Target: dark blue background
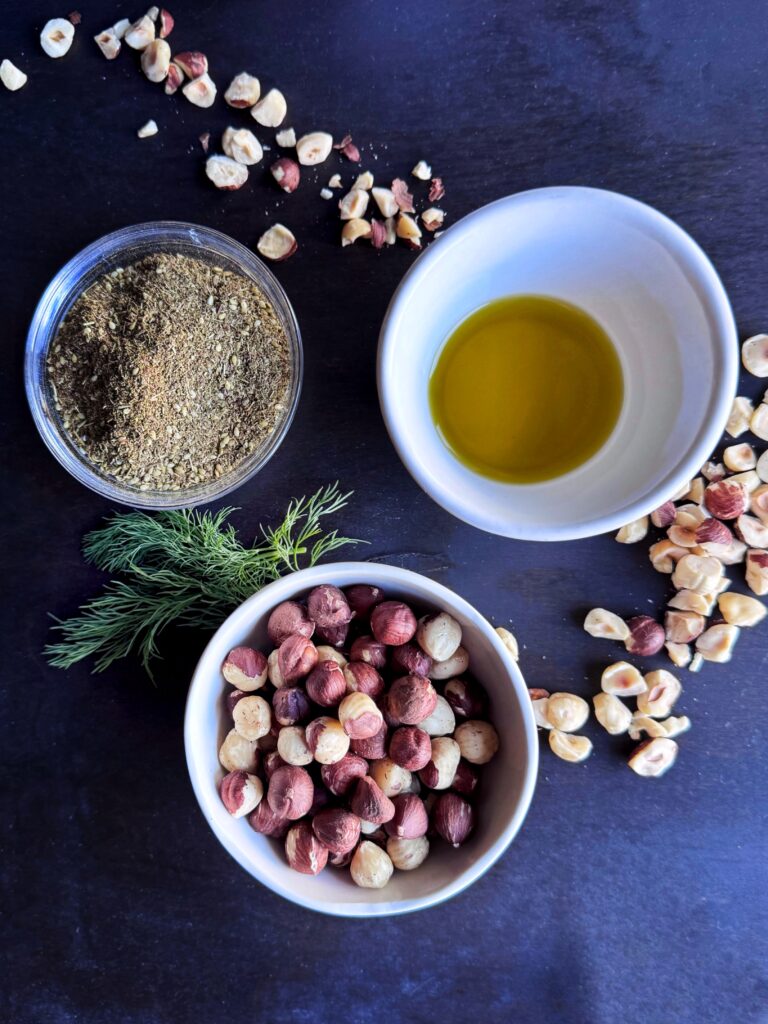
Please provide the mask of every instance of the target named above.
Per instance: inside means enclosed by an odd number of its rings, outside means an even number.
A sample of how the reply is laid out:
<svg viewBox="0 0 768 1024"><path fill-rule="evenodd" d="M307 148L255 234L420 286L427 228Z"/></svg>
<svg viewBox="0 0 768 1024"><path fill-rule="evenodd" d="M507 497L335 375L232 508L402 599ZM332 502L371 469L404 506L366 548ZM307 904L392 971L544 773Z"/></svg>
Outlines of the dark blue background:
<svg viewBox="0 0 768 1024"><path fill-rule="evenodd" d="M659 607L667 581L649 568L644 545L621 549L609 538L544 547L497 539L457 522L430 502L407 476L387 440L376 405L374 362L378 326L392 292L413 257L406 251L339 250L334 212L316 196L330 165L287 198L256 173L240 193L218 194L204 181L197 135L234 121L222 103L204 112L144 81L130 52L107 64L90 36L133 10L107 2L84 3L76 43L66 59L51 62L39 49L36 36L47 17L66 13L38 0L22 5L3 0L2 51L31 75L22 92L0 94L2 185L0 264L4 357L1 371L3 604L2 721L2 952L7 968L0 995L0 1019L18 1022L378 1022L495 1021L612 1024L618 1020L743 1024L768 1020L765 807L766 630L745 632L731 664L686 677L681 709L694 719L676 767L662 782L639 780L622 763L628 745L590 725L596 753L582 766L565 765L543 750L539 787L525 828L500 864L459 899L414 917L351 924L295 909L250 879L220 848L196 808L184 765L181 726L186 684L204 637L171 637L158 690L129 662L98 678L83 666L66 674L49 669L41 655L48 612L71 613L99 582L78 555L80 538L110 509L59 470L35 434L20 387L24 334L37 298L55 270L86 243L121 225L159 217L211 224L249 245L277 215L299 235L300 253L276 270L296 307L304 337L308 373L297 419L277 458L236 496L244 535L281 514L289 498L337 478L357 492L341 526L372 543L362 552L433 575L519 634L529 684L593 694L603 663L618 654L581 633L579 619L595 603L629 613ZM541 185L571 183L614 188L656 205L693 233L723 274L743 336L766 327L767 13L756 1L611 2L468 0L355 3L178 3L173 48L202 47L221 88L244 67L284 89L296 129L354 133L373 172L386 179L426 157L446 181L450 220L507 193ZM139 142L134 131L151 115L161 126L157 138ZM742 385L754 397L762 391L752 378Z"/></svg>

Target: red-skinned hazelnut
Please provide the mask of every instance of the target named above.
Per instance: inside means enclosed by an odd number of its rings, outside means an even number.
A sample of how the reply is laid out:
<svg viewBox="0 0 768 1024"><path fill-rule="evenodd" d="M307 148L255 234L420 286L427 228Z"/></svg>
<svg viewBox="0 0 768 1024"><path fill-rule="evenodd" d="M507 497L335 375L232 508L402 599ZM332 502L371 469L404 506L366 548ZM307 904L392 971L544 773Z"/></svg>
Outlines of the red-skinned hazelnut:
<svg viewBox="0 0 768 1024"><path fill-rule="evenodd" d="M321 770L321 777L324 784L334 796L345 796L351 789L357 779L365 776L368 772L368 763L363 757L353 754L348 754L340 760L332 764L322 765Z"/></svg>
<svg viewBox="0 0 768 1024"><path fill-rule="evenodd" d="M310 713L310 701L304 690L300 687L286 687L275 691L272 698L272 705L274 717L278 724L284 726L292 726L306 720Z"/></svg>
<svg viewBox="0 0 768 1024"><path fill-rule="evenodd" d="M341 701L347 690L345 674L336 662L328 660L319 663L312 671L306 680L306 690L309 697L316 703L324 707L333 707Z"/></svg>
<svg viewBox="0 0 768 1024"><path fill-rule="evenodd" d="M299 185L301 176L299 165L293 160L287 157L281 157L271 165L270 171L275 181L282 190L288 193L294 192Z"/></svg>
<svg viewBox="0 0 768 1024"><path fill-rule="evenodd" d="M302 678L310 673L317 663L318 658L317 651L311 640L300 634L294 634L286 639L279 648L278 655L278 666L280 673L285 681L292 681Z"/></svg>
<svg viewBox="0 0 768 1024"><path fill-rule="evenodd" d="M373 736L367 738L351 739L350 748L353 753L363 758L371 760L379 759L387 755L387 725L383 720L377 733Z"/></svg>
<svg viewBox="0 0 768 1024"><path fill-rule="evenodd" d="M301 635L310 638L314 631L314 625L305 608L297 602L291 601L285 601L275 607L268 619L267 630L270 641L276 646L282 645L290 636Z"/></svg>
<svg viewBox="0 0 768 1024"><path fill-rule="evenodd" d="M395 810L394 816L385 824L385 829L388 835L393 837L411 839L419 838L427 833L429 824L428 815L423 801L415 794L400 794L392 800Z"/></svg>
<svg viewBox="0 0 768 1024"><path fill-rule="evenodd" d="M296 820L308 812L314 800L314 787L311 777L304 768L290 765L286 765L275 770L269 780L267 798L269 805L278 816L292 820Z"/></svg>
<svg viewBox="0 0 768 1024"><path fill-rule="evenodd" d="M440 795L435 802L432 811L432 822L436 831L443 839L454 847L458 847L467 839L474 827L475 821L474 811L470 804L456 793L448 792Z"/></svg>
<svg viewBox="0 0 768 1024"><path fill-rule="evenodd" d="M356 584L344 589L345 595L355 619L359 621L368 619L373 608L384 600L383 591L378 587L366 584Z"/></svg>
<svg viewBox="0 0 768 1024"><path fill-rule="evenodd" d="M379 699L378 703L386 724L390 728L396 728L402 724L398 718L393 714L389 700L389 694L385 692Z"/></svg>
<svg viewBox="0 0 768 1024"><path fill-rule="evenodd" d="M433 713L437 703L437 694L432 684L427 678L416 675L407 675L394 681L388 694L388 707L390 711L399 722L406 725L416 725Z"/></svg>
<svg viewBox="0 0 768 1024"><path fill-rule="evenodd" d="M447 681L444 690L444 696L457 717L470 718L482 717L487 709L487 699L483 690L475 684L465 679L457 678Z"/></svg>
<svg viewBox="0 0 768 1024"><path fill-rule="evenodd" d="M235 817L242 817L253 811L263 798L263 786L261 780L256 776L241 770L229 772L221 781L220 788L220 795L223 803L229 814Z"/></svg>
<svg viewBox="0 0 768 1024"><path fill-rule="evenodd" d="M378 671L371 665L363 661L350 661L345 667L343 672L348 692L358 691L367 695L374 699L380 696L385 686L384 680Z"/></svg>
<svg viewBox="0 0 768 1024"><path fill-rule="evenodd" d="M307 610L310 617L315 623L316 627L324 630L345 625L352 619L352 612L345 596L341 590L334 586L325 584L316 587L310 592L307 598Z"/></svg>
<svg viewBox="0 0 768 1024"><path fill-rule="evenodd" d="M369 664L377 670L383 669L386 665L387 659L387 650L386 645L369 636L363 636L356 639L352 644L350 650L350 661L361 661Z"/></svg>
<svg viewBox="0 0 768 1024"><path fill-rule="evenodd" d="M402 767L412 771L417 771L425 767L431 759L431 738L427 733L415 726L403 726L395 730L390 740L389 747L389 758Z"/></svg>
<svg viewBox="0 0 768 1024"><path fill-rule="evenodd" d="M390 652L390 666L393 672L399 675L413 674L428 677L434 660L420 648L417 643L412 641L401 645L393 647Z"/></svg>
<svg viewBox="0 0 768 1024"><path fill-rule="evenodd" d="M292 869L304 874L317 875L326 865L328 857L328 851L316 836L308 822L300 822L290 828L286 837L286 842L285 846L288 863Z"/></svg>
<svg viewBox="0 0 768 1024"><path fill-rule="evenodd" d="M264 685L267 679L267 657L261 652L249 647L242 646L232 649L227 655L222 666L222 673L225 679L240 690L251 691L258 689Z"/></svg>
<svg viewBox="0 0 768 1024"><path fill-rule="evenodd" d="M344 646L349 630L349 623L323 628L317 627L316 634L316 638L326 645L339 649Z"/></svg>
<svg viewBox="0 0 768 1024"><path fill-rule="evenodd" d="M262 799L255 811L250 814L248 818L249 823L256 832L275 838L283 838L290 826L290 821L274 812L270 806L267 799Z"/></svg>
<svg viewBox="0 0 768 1024"><path fill-rule="evenodd" d="M462 758L459 763L450 788L464 795L471 795L475 790L479 781L479 772L474 766Z"/></svg>
<svg viewBox="0 0 768 1024"><path fill-rule="evenodd" d="M630 633L625 642L626 649L631 653L642 657L654 655L660 651L664 645L666 638L664 628L649 616L642 615L629 618L626 623L629 629Z"/></svg>
<svg viewBox="0 0 768 1024"><path fill-rule="evenodd" d="M378 824L382 824L390 820L394 815L395 811L393 803L382 791L372 778L365 776L357 781L350 803L351 810L360 818L367 822Z"/></svg>
<svg viewBox="0 0 768 1024"><path fill-rule="evenodd" d="M316 836L325 847L333 854L342 855L349 853L355 848L360 836L360 819L352 812L339 808L327 808L316 814L312 822L312 828Z"/></svg>
<svg viewBox="0 0 768 1024"><path fill-rule="evenodd" d="M393 601L386 601L375 606L371 614L371 628L374 638L384 644L391 646L401 645L412 639L415 634L418 624L414 614L408 606L401 602Z"/></svg>

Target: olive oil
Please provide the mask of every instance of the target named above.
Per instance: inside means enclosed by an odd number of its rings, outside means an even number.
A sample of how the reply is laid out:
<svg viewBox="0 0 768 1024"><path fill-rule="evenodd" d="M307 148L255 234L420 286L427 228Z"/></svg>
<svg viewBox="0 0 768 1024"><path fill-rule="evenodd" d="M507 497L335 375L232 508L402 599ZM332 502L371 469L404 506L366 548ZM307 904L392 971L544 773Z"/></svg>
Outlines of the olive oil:
<svg viewBox="0 0 768 1024"><path fill-rule="evenodd" d="M616 425L623 402L623 376L620 361L610 338L594 319L576 306L546 296L526 295L499 299L475 311L453 331L436 359L428 386L432 417L444 442L462 463L484 476L511 483L533 483L555 478L583 464L603 446Z"/></svg>

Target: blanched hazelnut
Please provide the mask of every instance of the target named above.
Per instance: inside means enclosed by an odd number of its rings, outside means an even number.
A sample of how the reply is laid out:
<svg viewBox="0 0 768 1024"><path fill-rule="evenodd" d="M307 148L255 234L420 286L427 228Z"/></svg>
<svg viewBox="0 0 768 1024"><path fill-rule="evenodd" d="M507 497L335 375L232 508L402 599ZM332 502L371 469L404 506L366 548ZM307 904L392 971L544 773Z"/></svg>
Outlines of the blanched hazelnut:
<svg viewBox="0 0 768 1024"><path fill-rule="evenodd" d="M408 790L411 783L411 772L387 757L371 762L369 774L386 796L392 798Z"/></svg>
<svg viewBox="0 0 768 1024"><path fill-rule="evenodd" d="M313 166L325 161L330 154L333 144L332 136L328 132L318 131L303 135L296 141L296 149L299 161L302 165Z"/></svg>
<svg viewBox="0 0 768 1024"><path fill-rule="evenodd" d="M564 732L573 732L582 727L589 717L589 705L582 697L569 693L553 693L548 699L546 714L548 720L552 727Z"/></svg>
<svg viewBox="0 0 768 1024"><path fill-rule="evenodd" d="M108 28L94 37L94 40L107 60L114 60L119 54L121 49L121 42L118 38L113 28ZM0 67L0 75L2 75L2 67ZM26 75L24 79L26 82Z"/></svg>
<svg viewBox="0 0 768 1024"><path fill-rule="evenodd" d="M589 612L584 622L584 630L593 637L625 641L629 635L629 628L624 620L614 613L601 608L595 608Z"/></svg>
<svg viewBox="0 0 768 1024"><path fill-rule="evenodd" d="M227 156L244 165L251 166L260 162L263 157L263 150L261 144L249 129L228 127L224 132L222 138L222 148Z"/></svg>
<svg viewBox="0 0 768 1024"><path fill-rule="evenodd" d="M748 398L741 396L737 396L734 400L730 414L726 424L725 431L733 437L737 437L749 429L749 422L754 409L752 402Z"/></svg>
<svg viewBox="0 0 768 1024"><path fill-rule="evenodd" d="M277 723L282 726L293 726L307 719L310 712L310 704L308 696L301 687L286 687L276 690L272 698L272 707L273 715Z"/></svg>
<svg viewBox="0 0 768 1024"><path fill-rule="evenodd" d="M306 741L305 730L300 726L287 726L280 729L277 740L277 752L287 765L305 766L311 763L313 759L313 755Z"/></svg>
<svg viewBox="0 0 768 1024"><path fill-rule="evenodd" d="M377 889L382 888L388 883L394 870L393 863L388 854L375 843L365 839L357 848L350 864L350 871L353 881L360 887Z"/></svg>
<svg viewBox="0 0 768 1024"><path fill-rule="evenodd" d="M274 812L266 799L262 799L255 810L248 817L249 825L257 832L275 838L283 838L290 827L289 819L282 817Z"/></svg>
<svg viewBox="0 0 768 1024"><path fill-rule="evenodd" d="M208 158L205 166L206 176L217 188L227 191L234 191L242 187L248 179L248 168L227 156L216 154Z"/></svg>
<svg viewBox="0 0 768 1024"><path fill-rule="evenodd" d="M386 645L369 636L363 636L356 639L352 644L350 650L350 660L366 662L378 670L383 669L387 662L387 649Z"/></svg>
<svg viewBox="0 0 768 1024"><path fill-rule="evenodd" d="M335 663L343 669L347 664L347 659L341 651L329 645L317 645L318 661L318 665L325 661L331 661Z"/></svg>
<svg viewBox="0 0 768 1024"><path fill-rule="evenodd" d="M666 642L665 647L670 659L676 667L685 667L689 665L692 657L692 653L689 645L672 642Z"/></svg>
<svg viewBox="0 0 768 1024"><path fill-rule="evenodd" d="M393 672L402 675L413 674L423 676L430 676L433 663L432 657L428 654L414 641L393 647L390 652L390 667Z"/></svg>
<svg viewBox="0 0 768 1024"><path fill-rule="evenodd" d="M339 705L338 712L339 720L344 730L350 738L357 740L371 738L379 732L383 724L383 715L370 696L361 692L352 692L345 697Z"/></svg>
<svg viewBox="0 0 768 1024"><path fill-rule="evenodd" d="M257 768L259 755L256 741L246 739L233 728L225 738L219 750L219 761L227 771L243 770L247 772L255 772Z"/></svg>
<svg viewBox="0 0 768 1024"><path fill-rule="evenodd" d="M431 740L431 753L430 760L420 772L420 780L429 788L438 790L447 789L451 786L462 755L461 748L456 740L446 737L437 737Z"/></svg>
<svg viewBox="0 0 768 1024"><path fill-rule="evenodd" d="M672 573L677 562L684 556L689 553L687 548L676 545L669 539L665 539L650 546L649 551L649 557L653 566L658 572L667 573Z"/></svg>
<svg viewBox="0 0 768 1024"><path fill-rule="evenodd" d="M729 477L731 481L742 485L747 493L748 499L751 503L751 494L760 486L761 482L760 478L755 470L747 470L749 471L735 473Z"/></svg>
<svg viewBox="0 0 768 1024"><path fill-rule="evenodd" d="M343 855L352 851L358 842L360 835L360 819L352 812L339 808L326 808L314 816L312 823L312 830L323 845L331 852L338 855Z"/></svg>
<svg viewBox="0 0 768 1024"><path fill-rule="evenodd" d="M347 754L338 761L330 764L323 764L321 768L321 777L324 784L335 796L345 796L351 789L358 779L368 774L368 762L362 757L352 754Z"/></svg>
<svg viewBox="0 0 768 1024"><path fill-rule="evenodd" d="M735 519L748 510L749 502L748 493L741 483L730 478L710 483L705 490L705 506L712 516L718 519L730 520Z"/></svg>
<svg viewBox="0 0 768 1024"><path fill-rule="evenodd" d="M494 727L488 722L476 720L464 722L458 726L454 734L454 740L459 745L461 756L473 764L484 764L490 761L495 755L499 746L499 737Z"/></svg>
<svg viewBox="0 0 768 1024"><path fill-rule="evenodd" d="M263 786L261 781L256 775L250 774L242 770L237 770L228 773L222 780L220 786L220 793L222 801L228 813L234 817L242 817L252 812L259 804L263 795Z"/></svg>
<svg viewBox="0 0 768 1024"><path fill-rule="evenodd" d="M425 767L431 759L431 743L430 736L422 729L416 726L404 726L394 730L389 743L389 756L395 763L412 772L417 771Z"/></svg>
<svg viewBox="0 0 768 1024"><path fill-rule="evenodd" d="M388 694L388 706L392 713L400 723L407 725L418 725L434 711L437 703L437 694L430 681L425 677L413 675L408 675L395 680L392 685Z"/></svg>
<svg viewBox="0 0 768 1024"><path fill-rule="evenodd" d="M632 716L632 721L629 731L630 737L636 741L640 739L643 731L651 738L664 737L672 738L689 730L691 725L690 719L686 716L676 717L672 716L662 721L658 721L647 715L638 712Z"/></svg>
<svg viewBox="0 0 768 1024"><path fill-rule="evenodd" d="M277 690L287 685L280 671L279 662L279 649L274 649L267 658L268 670L268 679Z"/></svg>
<svg viewBox="0 0 768 1024"><path fill-rule="evenodd" d="M687 610L671 610L666 612L665 619L665 634L668 641L675 643L687 644L696 639L703 631L706 625L705 617L698 612Z"/></svg>
<svg viewBox="0 0 768 1024"><path fill-rule="evenodd" d="M622 697L635 696L647 690L647 685L640 672L632 665L623 661L619 661L608 666L604 669L601 678L601 688L604 692Z"/></svg>
<svg viewBox="0 0 768 1024"><path fill-rule="evenodd" d="M726 623L740 627L750 627L756 625L765 617L768 610L763 603L751 597L735 593L724 593L718 597L718 607Z"/></svg>
<svg viewBox="0 0 768 1024"><path fill-rule="evenodd" d="M731 470L735 472L741 472L754 469L758 460L754 449L750 444L742 443L726 447L723 452L723 460L726 466Z"/></svg>
<svg viewBox="0 0 768 1024"><path fill-rule="evenodd" d="M391 218L396 216L399 209L398 204L391 189L380 187L373 187L372 194L381 214L385 218Z"/></svg>
<svg viewBox="0 0 768 1024"><path fill-rule="evenodd" d="M280 125L287 113L287 104L283 94L277 89L271 88L268 93L250 108L252 117L261 125L265 127L276 127Z"/></svg>
<svg viewBox="0 0 768 1024"><path fill-rule="evenodd" d="M278 652L278 664L281 675L287 683L307 676L317 664L317 651L311 640L300 634L296 634L287 638L281 645Z"/></svg>
<svg viewBox="0 0 768 1024"><path fill-rule="evenodd" d="M340 219L344 221L348 221L364 217L368 207L369 200L369 196L368 192L362 189L352 188L339 202Z"/></svg>
<svg viewBox="0 0 768 1024"><path fill-rule="evenodd" d="M593 696L593 702L596 719L610 735L619 735L625 733L628 729L632 720L632 714L628 707L614 694L602 692Z"/></svg>
<svg viewBox="0 0 768 1024"><path fill-rule="evenodd" d="M183 95L194 105L203 108L208 108L212 106L216 98L217 92L216 86L214 82L207 73L194 79L186 84L182 90ZM179 60L177 56L175 59L178 64Z"/></svg>
<svg viewBox="0 0 768 1024"><path fill-rule="evenodd" d="M747 549L745 543L733 537L728 544L720 544L713 542L705 542L691 552L699 556L707 555L715 558L723 565L729 565L738 564L744 561ZM713 585L713 590L717 589L718 584Z"/></svg>
<svg viewBox="0 0 768 1024"><path fill-rule="evenodd" d="M742 345L742 363L749 373L757 377L768 377L768 334L758 334L747 339Z"/></svg>
<svg viewBox="0 0 768 1024"><path fill-rule="evenodd" d="M387 725L385 721L382 721L380 728L372 737L352 739L350 745L352 752L368 760L375 760L385 756L387 752Z"/></svg>
<svg viewBox="0 0 768 1024"><path fill-rule="evenodd" d="M255 741L266 735L271 729L271 711L269 703L260 696L247 696L236 703L232 711L235 730L247 740Z"/></svg>
<svg viewBox="0 0 768 1024"><path fill-rule="evenodd" d="M698 504L699 504L703 501L704 491L706 485L702 476L698 476L692 480L688 491L683 497Z"/></svg>
<svg viewBox="0 0 768 1024"><path fill-rule="evenodd" d="M278 816L292 820L300 818L309 811L314 799L314 787L311 777L304 768L286 764L274 771L269 780L267 792L267 801L272 809Z"/></svg>
<svg viewBox="0 0 768 1024"><path fill-rule="evenodd" d="M432 713L419 723L419 728L431 736L451 735L456 727L456 721L453 709L445 697L438 695L436 706Z"/></svg>
<svg viewBox="0 0 768 1024"><path fill-rule="evenodd" d="M710 615L714 602L714 596L711 594L706 594L684 589L676 592L669 600L668 604L670 608L683 611L692 611L704 616Z"/></svg>
<svg viewBox="0 0 768 1024"><path fill-rule="evenodd" d="M267 658L259 651L249 647L234 647L227 655L222 666L222 673L226 681L243 691L253 691L262 687L267 682Z"/></svg>
<svg viewBox="0 0 768 1024"><path fill-rule="evenodd" d="M711 626L696 639L696 651L707 661L722 663L730 661L733 649L738 638L740 631L738 627L734 625L724 623Z"/></svg>
<svg viewBox="0 0 768 1024"><path fill-rule="evenodd" d="M396 222L396 236L406 242L409 247L413 249L421 248L421 241L422 233L416 220L407 213L401 212L398 216Z"/></svg>
<svg viewBox="0 0 768 1024"><path fill-rule="evenodd" d="M292 635L299 635L310 638L314 631L314 624L303 605L293 601L285 601L275 607L269 617L267 624L267 632L270 640L277 648Z"/></svg>
<svg viewBox="0 0 768 1024"><path fill-rule="evenodd" d="M443 661L433 662L430 669L427 674L430 679L435 680L447 680L458 676L467 671L470 660L469 655L464 647L459 646L451 657Z"/></svg>
<svg viewBox="0 0 768 1024"><path fill-rule="evenodd" d="M455 653L461 642L462 632L460 624L445 611L422 618L419 622L416 635L417 642L426 653L436 661L443 661L449 658Z"/></svg>
<svg viewBox="0 0 768 1024"><path fill-rule="evenodd" d="M154 83L158 83L166 79L171 61L171 50L169 44L163 39L155 39L145 47L141 54L141 68L148 80Z"/></svg>
<svg viewBox="0 0 768 1024"><path fill-rule="evenodd" d="M224 94L224 98L228 105L237 108L250 108L260 99L260 83L258 79L248 73L242 72L235 76Z"/></svg>
<svg viewBox="0 0 768 1024"><path fill-rule="evenodd" d="M343 590L356 621L367 621L373 608L384 600L384 594L381 588L368 584L354 584Z"/></svg>
<svg viewBox="0 0 768 1024"><path fill-rule="evenodd" d="M573 763L579 763L585 760L592 752L592 743L587 737L564 733L553 728L549 733L549 743L551 751L563 760Z"/></svg>
<svg viewBox="0 0 768 1024"><path fill-rule="evenodd" d="M615 540L620 543L627 544L637 543L642 540L647 536L649 525L649 520L648 516L644 516L639 519L632 522L621 527L615 536Z"/></svg>
<svg viewBox="0 0 768 1024"><path fill-rule="evenodd" d="M761 596L768 594L768 551L751 550L746 553L746 582L756 595Z"/></svg>
<svg viewBox="0 0 768 1024"><path fill-rule="evenodd" d="M402 602L392 601L386 601L375 606L371 614L371 628L374 638L381 643L391 646L397 646L408 642L415 635L417 627L417 620L410 608Z"/></svg>
<svg viewBox="0 0 768 1024"><path fill-rule="evenodd" d="M629 652L643 657L655 654L664 646L665 634L663 627L649 616L641 615L627 619L627 626L629 630L629 635L625 642L625 647Z"/></svg>
<svg viewBox="0 0 768 1024"><path fill-rule="evenodd" d="M338 705L344 696L347 688L344 672L340 666L333 661L328 660L317 664L307 678L305 683L307 694L311 700L323 707L332 707Z"/></svg>
<svg viewBox="0 0 768 1024"><path fill-rule="evenodd" d="M693 590L699 592L709 592L717 586L723 574L723 567L719 559L711 556L701 556L690 553L685 555L677 564L672 577L672 583L676 588Z"/></svg>
<svg viewBox="0 0 768 1024"><path fill-rule="evenodd" d="M538 728L549 730L552 726L547 715L549 696L532 699L531 704L534 716L535 723Z"/></svg>
<svg viewBox="0 0 768 1024"><path fill-rule="evenodd" d="M384 680L378 671L369 663L362 661L350 661L345 667L343 673L347 692L361 692L374 699L380 696L384 689Z"/></svg>
<svg viewBox="0 0 768 1024"><path fill-rule="evenodd" d="M357 780L350 803L351 810L365 821L377 824L382 824L390 820L394 815L394 805L371 776L365 776Z"/></svg>
<svg viewBox="0 0 768 1024"><path fill-rule="evenodd" d="M455 848L459 847L468 838L474 827L475 821L475 815L472 807L469 803L456 793L449 792L439 794L432 810L432 822L439 835L447 842Z"/></svg>
<svg viewBox="0 0 768 1024"><path fill-rule="evenodd" d="M651 523L658 528L666 528L674 523L676 512L675 504L671 501L667 501L657 508L650 516Z"/></svg>
<svg viewBox="0 0 768 1024"><path fill-rule="evenodd" d="M657 670L646 674L645 678L648 689L645 693L638 695L637 702L638 711L653 718L662 718L667 716L682 692L682 688L677 678L671 673L665 670Z"/></svg>
<svg viewBox="0 0 768 1024"><path fill-rule="evenodd" d="M403 871L412 870L420 866L426 859L429 853L429 842L425 835L415 839L404 839L392 837L387 840L386 850L395 868Z"/></svg>
<svg viewBox="0 0 768 1024"><path fill-rule="evenodd" d="M637 774L643 777L660 777L674 764L678 750L678 745L674 740L666 738L656 738L643 742L633 751L628 760L628 765Z"/></svg>
<svg viewBox="0 0 768 1024"><path fill-rule="evenodd" d="M759 456L756 466L756 471L762 481L768 483L768 449Z"/></svg>
<svg viewBox="0 0 768 1024"><path fill-rule="evenodd" d="M275 223L264 232L257 241L257 251L265 258L275 262L281 262L294 255L298 247L296 238L292 231L280 223Z"/></svg>
<svg viewBox="0 0 768 1024"><path fill-rule="evenodd" d="M307 743L316 761L322 765L332 764L339 761L348 754L350 741L349 737L338 720L327 716L322 716L307 724L305 732Z"/></svg>
<svg viewBox="0 0 768 1024"><path fill-rule="evenodd" d="M328 850L317 837L308 822L300 822L289 829L286 838L285 850L289 866L294 870L305 874L316 875L326 866L328 855Z"/></svg>
<svg viewBox="0 0 768 1024"><path fill-rule="evenodd" d="M756 548L763 549L768 548L768 527L757 518L750 515L742 514L736 522L736 533L743 542L747 544L749 548Z"/></svg>
<svg viewBox="0 0 768 1024"><path fill-rule="evenodd" d="M475 790L479 782L479 770L468 762L461 759L457 768L451 784L451 788L456 791L465 795L471 795Z"/></svg>

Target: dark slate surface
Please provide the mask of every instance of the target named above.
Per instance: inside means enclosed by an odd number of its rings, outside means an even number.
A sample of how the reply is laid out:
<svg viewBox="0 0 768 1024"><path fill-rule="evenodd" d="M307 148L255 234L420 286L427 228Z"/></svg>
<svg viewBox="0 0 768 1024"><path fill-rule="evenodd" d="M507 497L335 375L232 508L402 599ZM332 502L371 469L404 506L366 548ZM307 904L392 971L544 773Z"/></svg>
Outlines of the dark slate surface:
<svg viewBox="0 0 768 1024"><path fill-rule="evenodd" d="M578 619L592 604L644 612L662 597L665 581L648 569L644 548L619 549L609 537L551 547L498 540L443 514L411 481L388 443L375 403L374 358L379 322L411 253L337 249L334 213L316 196L327 167L291 198L272 191L258 172L242 192L221 196L205 184L197 136L231 121L222 103L207 113L166 97L136 72L131 54L106 64L89 37L130 10L104 2L85 3L77 41L67 59L51 62L37 47L37 31L57 10L39 0L22 5L2 2L2 52L28 71L31 81L19 94L2 93L2 195L0 245L4 358L2 368L4 631L2 683L2 951L6 969L0 993L0 1019L18 1022L153 1022L497 1021L611 1024L617 1020L750 1023L767 1020L764 715L767 633L745 634L732 664L688 679L681 706L695 721L676 768L662 783L636 779L621 762L627 746L590 727L597 753L583 767L564 764L544 752L535 803L519 839L487 877L449 904L410 918L349 924L296 909L252 881L219 847L197 810L184 767L181 725L186 682L204 637L188 635L170 642L158 690L129 662L96 679L83 667L64 675L45 666L46 612L69 613L99 582L79 558L79 538L110 509L61 471L34 434L21 387L23 337L37 298L57 267L108 229L155 218L187 219L215 226L249 245L276 215L297 229L301 252L277 271L295 305L304 335L308 373L298 418L283 448L265 472L236 495L244 533L280 514L289 498L337 478L357 493L341 525L372 542L367 553L434 575L500 622L511 622L525 646L522 663L530 684L591 694L609 652L578 629ZM219 84L246 66L285 90L297 129L353 130L377 175L404 173L424 155L446 179L451 220L498 196L543 184L579 183L620 190L656 205L694 233L723 274L743 335L765 327L767 15L756 3L537 0L374 3L180 3L174 45L205 49ZM152 115L162 128L158 138L138 142L134 130Z"/></svg>

